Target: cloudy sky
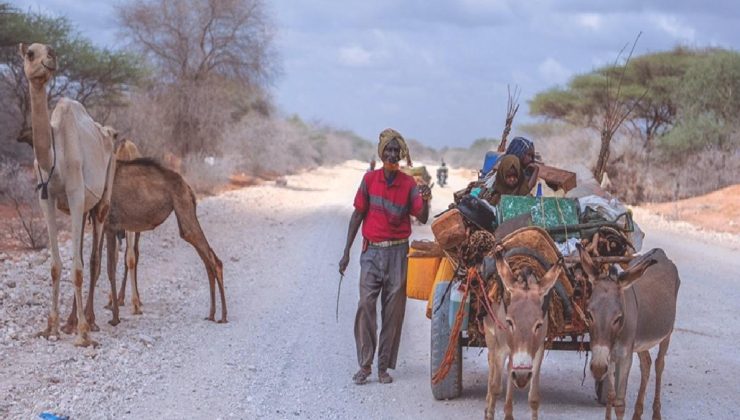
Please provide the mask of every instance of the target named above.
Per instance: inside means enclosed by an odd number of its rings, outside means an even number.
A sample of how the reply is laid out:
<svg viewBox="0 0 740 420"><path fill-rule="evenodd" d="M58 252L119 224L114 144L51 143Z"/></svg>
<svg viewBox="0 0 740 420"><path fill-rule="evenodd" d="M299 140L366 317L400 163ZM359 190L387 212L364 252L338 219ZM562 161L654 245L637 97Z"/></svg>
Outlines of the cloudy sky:
<svg viewBox="0 0 740 420"><path fill-rule="evenodd" d="M522 92L517 122L531 122L526 101L544 89L566 83L571 76L614 61L619 51L643 31L635 53L640 54L670 49L680 44L695 47L718 46L740 51L740 0L642 0L531 0L265 0L277 30L276 40L283 71L272 92L281 112L351 130L374 141L381 130L392 126L406 136L434 146L466 146L479 137L498 137L503 129L508 85L518 85ZM100 45L120 47L116 34L113 2L62 0L9 0L20 8L66 15L85 34Z"/></svg>

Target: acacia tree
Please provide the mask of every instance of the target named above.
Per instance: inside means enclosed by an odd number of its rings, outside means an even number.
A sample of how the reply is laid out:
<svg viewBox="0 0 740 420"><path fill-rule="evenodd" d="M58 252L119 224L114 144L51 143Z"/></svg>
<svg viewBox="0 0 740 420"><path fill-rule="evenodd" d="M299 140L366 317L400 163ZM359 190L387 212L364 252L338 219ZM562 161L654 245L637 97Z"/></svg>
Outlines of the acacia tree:
<svg viewBox="0 0 740 420"><path fill-rule="evenodd" d="M737 150L740 150L740 53L728 51L716 51L703 60L695 63L687 71L683 82L675 94L679 109L680 120L668 134L661 138L660 144L663 150L671 159L685 161L701 150L715 151L719 158L713 167L716 176L715 189L737 181L736 175L728 167L728 157L737 159Z"/></svg>
<svg viewBox="0 0 740 420"><path fill-rule="evenodd" d="M19 131L18 140L30 143L30 102L27 83L23 70L22 59L18 56L17 49L20 42L30 43L37 42L51 45L60 57L58 69L55 77L49 84L49 106L53 105L61 96L70 97L82 103L98 121L105 122L111 111L126 104L126 92L141 78L142 70L137 59L131 54L96 48L90 41L79 36L66 18L49 16L38 13L23 13L5 4L0 4L0 82L3 90L11 94L1 99L2 111L11 116ZM9 132L12 127L5 127Z"/></svg>
<svg viewBox="0 0 740 420"><path fill-rule="evenodd" d="M133 0L120 6L117 12L131 47L146 56L154 67L158 83L154 92L169 108L165 121L171 129L172 141L177 143L183 156L192 152L204 150L213 151L212 140L223 132L223 125L236 120L252 109L267 111L265 89L276 72L272 42L273 34L262 0Z"/></svg>
<svg viewBox="0 0 740 420"><path fill-rule="evenodd" d="M610 99L606 85L609 78L622 80L620 96L623 103L634 105L632 112L624 122L635 136L641 138L643 146L650 151L658 137L667 132L676 122L678 107L675 96L689 67L707 55L711 50L695 50L679 47L671 51L649 54L634 58L626 64L614 64L597 69L590 73L575 76L565 87L557 87L536 95L530 102L530 111L532 115L563 121L575 125L589 127L600 130L602 125L602 117L608 109Z"/></svg>

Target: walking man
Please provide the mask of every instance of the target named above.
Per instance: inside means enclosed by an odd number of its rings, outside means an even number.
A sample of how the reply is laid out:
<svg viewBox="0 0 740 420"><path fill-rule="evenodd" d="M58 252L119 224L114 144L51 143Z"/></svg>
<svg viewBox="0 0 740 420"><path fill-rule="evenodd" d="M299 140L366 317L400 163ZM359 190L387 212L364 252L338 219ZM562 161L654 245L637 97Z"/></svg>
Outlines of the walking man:
<svg viewBox="0 0 740 420"><path fill-rule="evenodd" d="M410 214L425 224L428 218L431 189L427 186L418 186L413 178L399 170L399 161L405 157L410 167L411 161L407 145L401 134L392 129L385 129L379 136L378 154L383 164L383 168L366 173L355 196L353 213L350 220L344 253L339 263L339 273L344 274L350 260L350 249L361 224L363 241L360 263L361 271L359 284L360 294L354 328L359 369L352 378L355 384L365 384L370 374L377 341L376 302L380 294L381 298L382 325L378 346L378 382L391 383L393 379L386 369L395 369L406 303L406 282L408 239L411 233Z"/></svg>

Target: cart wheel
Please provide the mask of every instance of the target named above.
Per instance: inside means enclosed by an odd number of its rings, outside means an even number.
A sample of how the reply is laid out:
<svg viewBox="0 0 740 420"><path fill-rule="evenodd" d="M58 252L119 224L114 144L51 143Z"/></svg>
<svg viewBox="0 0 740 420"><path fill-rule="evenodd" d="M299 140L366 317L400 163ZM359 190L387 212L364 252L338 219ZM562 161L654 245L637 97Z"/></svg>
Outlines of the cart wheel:
<svg viewBox="0 0 740 420"><path fill-rule="evenodd" d="M595 391L598 402L602 405L607 405L608 393L607 387L608 385L606 380L601 380L599 381L595 381Z"/></svg>
<svg viewBox="0 0 740 420"><path fill-rule="evenodd" d="M435 288L432 309L431 332L431 368L430 379L439 368L443 360L448 347L451 329L448 321L449 307L449 293L445 294L448 288L449 282L439 282ZM461 351L462 347L459 340L452 365L447 375L443 380L436 384L431 384L432 391L434 398L438 400L449 399L453 399L459 396L462 390L462 356Z"/></svg>

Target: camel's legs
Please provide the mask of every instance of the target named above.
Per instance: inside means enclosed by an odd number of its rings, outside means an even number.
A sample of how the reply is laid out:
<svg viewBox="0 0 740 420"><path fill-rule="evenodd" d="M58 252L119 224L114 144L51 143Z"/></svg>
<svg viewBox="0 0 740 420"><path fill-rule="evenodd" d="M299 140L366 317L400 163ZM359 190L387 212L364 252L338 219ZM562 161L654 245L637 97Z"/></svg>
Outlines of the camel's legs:
<svg viewBox="0 0 740 420"><path fill-rule="evenodd" d="M658 353L656 357L655 364L656 377L655 384L655 392L653 406L653 420L657 420L661 419L661 399L660 397L661 393L662 375L665 363L665 358L670 342L670 335L660 343Z"/></svg>
<svg viewBox="0 0 740 420"><path fill-rule="evenodd" d="M72 221L72 237L74 241L73 274L75 290L76 313L78 322L78 337L74 344L85 347L95 343L89 336L90 329L87 321L84 316L82 302L83 266L82 259L82 255L80 251L80 243L84 226L85 217L84 204L84 191L78 190L71 190L69 187L66 192L68 197L71 217Z"/></svg>
<svg viewBox="0 0 740 420"><path fill-rule="evenodd" d="M77 314L77 306L76 295L73 293L72 309L71 310L66 323L61 330L67 334L73 334L76 330L78 321ZM84 255L83 245L84 243L84 228L85 222L88 217L88 213L83 213L83 222L82 229L79 236L80 242L79 248L80 256ZM92 276L91 281L90 287L93 288L92 281ZM91 289L90 292L91 294L94 289ZM91 275L93 272L91 266ZM71 215L74 213L70 213Z"/></svg>
<svg viewBox="0 0 740 420"><path fill-rule="evenodd" d="M90 266L90 278L89 291L85 308L85 314L87 321L90 326L91 331L100 331L95 321L94 306L94 291L100 274L100 270L102 249L102 240L103 238L102 223L94 216L90 218L93 225L93 239L91 247L91 257L89 262Z"/></svg>
<svg viewBox="0 0 740 420"><path fill-rule="evenodd" d="M115 232L107 231L105 237L106 237L107 255L107 262L108 276L111 288L110 296L114 297L117 295L116 290L116 277L117 255L118 251L117 246L117 240ZM109 322L109 324L114 326L120 324L119 313L118 300L114 298L111 302L112 318Z"/></svg>
<svg viewBox="0 0 740 420"><path fill-rule="evenodd" d="M125 292L128 275L128 268L124 263L124 274L121 287L118 291L118 296L117 296L119 308L125 305ZM116 232L115 236L117 240L117 247L120 248L122 244L122 240L120 238L120 232ZM109 298L108 302L105 307L106 309L111 310L112 308L112 301L113 297L109 293ZM127 242L126 249L128 249L128 240Z"/></svg>
<svg viewBox="0 0 740 420"><path fill-rule="evenodd" d="M60 279L62 266L58 245L58 235L55 210L56 204L56 200L50 197L45 200L39 199L40 204L47 227L49 241L49 245L52 259L51 268L52 302L47 323L47 328L37 334L47 338L51 336L59 337L59 313L58 308Z"/></svg>
<svg viewBox="0 0 740 420"><path fill-rule="evenodd" d="M129 272L128 268L126 264L124 264L124 275L122 281L122 286L118 291L118 301L119 307L124 306L125 306L125 292L128 276L129 278L128 272ZM110 307L111 303L109 301L109 305L108 309L110 309Z"/></svg>
<svg viewBox="0 0 740 420"><path fill-rule="evenodd" d="M640 364L641 380L633 415L633 420L640 420L643 413L644 401L650 374L650 370L652 362L649 351L643 351L638 353Z"/></svg>
<svg viewBox="0 0 740 420"><path fill-rule="evenodd" d="M140 308L141 304L138 289L137 271L139 254L138 249L140 236L140 232L126 232L126 239L127 243L126 252L126 266L127 272L131 274L132 294L132 313L136 315L143 314Z"/></svg>
<svg viewBox="0 0 740 420"><path fill-rule="evenodd" d="M227 322L227 312L223 282L223 274L221 262L210 247L198 221L194 201L182 200L182 202L175 202L175 210L181 237L195 248L204 263L208 274L210 290L211 304L207 320L215 321L215 283L218 283L222 307L222 318L217 322L222 323ZM186 207L181 206L184 203L189 203Z"/></svg>

